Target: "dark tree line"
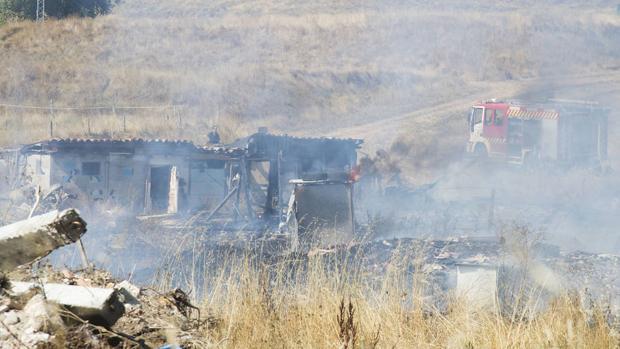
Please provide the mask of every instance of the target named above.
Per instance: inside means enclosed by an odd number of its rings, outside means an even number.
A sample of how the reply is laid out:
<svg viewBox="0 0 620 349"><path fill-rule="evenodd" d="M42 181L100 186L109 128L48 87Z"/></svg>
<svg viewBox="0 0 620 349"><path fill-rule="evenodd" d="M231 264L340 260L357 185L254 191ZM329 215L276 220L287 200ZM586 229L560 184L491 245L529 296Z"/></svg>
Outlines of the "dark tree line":
<svg viewBox="0 0 620 349"><path fill-rule="evenodd" d="M119 0L45 0L45 12L47 17L60 18L64 18L69 16L92 17L109 13L111 9ZM9 18L24 19L36 19L36 10L37 0L0 0L0 22Z"/></svg>

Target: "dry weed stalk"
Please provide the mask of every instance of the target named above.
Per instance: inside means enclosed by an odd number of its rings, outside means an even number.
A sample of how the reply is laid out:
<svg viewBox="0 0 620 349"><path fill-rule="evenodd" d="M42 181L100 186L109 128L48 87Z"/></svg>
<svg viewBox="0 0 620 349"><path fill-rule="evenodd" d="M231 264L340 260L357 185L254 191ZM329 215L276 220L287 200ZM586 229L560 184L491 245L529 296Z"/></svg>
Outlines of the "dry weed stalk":
<svg viewBox="0 0 620 349"><path fill-rule="evenodd" d="M348 301L348 305L345 308L345 301L343 297L340 303L338 316L337 317L337 321L339 329L339 338L342 344L341 348L346 349L354 349L356 345L357 341L357 332L358 330L354 320L355 310L350 298Z"/></svg>

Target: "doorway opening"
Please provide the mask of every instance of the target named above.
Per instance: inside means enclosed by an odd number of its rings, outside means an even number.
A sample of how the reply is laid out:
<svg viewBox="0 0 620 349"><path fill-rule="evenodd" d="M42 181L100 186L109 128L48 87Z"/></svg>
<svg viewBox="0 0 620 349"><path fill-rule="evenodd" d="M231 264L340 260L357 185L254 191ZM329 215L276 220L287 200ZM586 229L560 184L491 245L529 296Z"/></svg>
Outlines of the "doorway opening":
<svg viewBox="0 0 620 349"><path fill-rule="evenodd" d="M153 212L167 212L169 202L170 186L171 172L172 166L157 166L155 167L151 167L150 174L150 198Z"/></svg>

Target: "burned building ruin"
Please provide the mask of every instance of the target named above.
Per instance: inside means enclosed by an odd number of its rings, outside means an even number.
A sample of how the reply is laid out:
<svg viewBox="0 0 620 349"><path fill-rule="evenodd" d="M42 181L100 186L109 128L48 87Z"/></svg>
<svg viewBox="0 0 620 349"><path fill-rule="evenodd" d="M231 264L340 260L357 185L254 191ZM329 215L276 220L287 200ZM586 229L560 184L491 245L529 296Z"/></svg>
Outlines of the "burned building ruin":
<svg viewBox="0 0 620 349"><path fill-rule="evenodd" d="M214 205L227 193L228 164L239 160L244 152L240 149L221 147L197 147L192 142L181 141L133 139L119 140L74 139L54 139L25 146L21 150L24 160L24 176L32 184L40 187L44 193L58 186L89 203L106 201L130 209L136 213L154 214L159 213L174 213L195 208Z"/></svg>
<svg viewBox="0 0 620 349"><path fill-rule="evenodd" d="M147 216L205 211L201 218L203 223L215 218L242 220L275 226L291 219L291 210L303 209L303 216L312 216L318 212L324 215L324 210L315 210L309 202L298 206L295 201L307 198L317 199L315 192L320 196L327 190L331 201L338 201L339 211L325 222L345 221L349 231L353 226L353 182L350 175L357 162L357 150L363 142L355 139L309 138L268 134L264 130L228 145L199 146L183 140L110 139L52 139L24 146L19 152L21 181L46 193L62 188L75 202L70 205L78 208L91 207L99 203L123 208L137 215ZM323 190L318 186L332 186Z"/></svg>
<svg viewBox="0 0 620 349"><path fill-rule="evenodd" d="M354 139L320 138L305 138L286 135L278 135L268 134L264 130L238 141L234 144L246 150L245 159L247 164L250 201L254 214L260 217L267 217L284 213L288 206L289 198L294 188L293 180L347 181L357 162L357 149L362 145L362 140Z"/></svg>

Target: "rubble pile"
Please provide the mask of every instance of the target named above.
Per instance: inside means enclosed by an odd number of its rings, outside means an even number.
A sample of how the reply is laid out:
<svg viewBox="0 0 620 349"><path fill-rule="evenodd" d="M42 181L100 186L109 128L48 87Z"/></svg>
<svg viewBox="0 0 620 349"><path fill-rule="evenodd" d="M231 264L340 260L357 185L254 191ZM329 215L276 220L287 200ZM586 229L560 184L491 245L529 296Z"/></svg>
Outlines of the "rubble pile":
<svg viewBox="0 0 620 349"><path fill-rule="evenodd" d="M422 293L428 297L429 304L442 305L447 291L456 289L458 266L481 267L491 267L497 270L498 280L497 284L498 292L519 290L518 283L525 282L527 286L536 288L539 294L552 297L566 291L576 292L608 308L615 316L620 315L620 279L617 275L620 270L620 256L579 252L562 252L555 246L540 242L531 244L528 251L520 251L522 255L514 251L514 246L496 238L457 238L440 240L405 238L375 241L352 246L346 246L310 251L309 256L318 254L332 256L340 261L334 265L354 265L360 268L360 272L368 277L369 281L376 280L376 284L380 287L384 277L395 269L403 271L413 279L413 274L422 275L424 282Z"/></svg>
<svg viewBox="0 0 620 349"><path fill-rule="evenodd" d="M446 266L467 262L476 263L480 263L497 262L502 252L501 244L494 239L455 238L439 240L406 238L401 238L397 239L383 240L364 244L359 246L359 250L354 253L361 253L368 262L379 268L383 267L395 253L403 253L408 254L410 258L414 258L422 262L418 264L435 264Z"/></svg>
<svg viewBox="0 0 620 349"><path fill-rule="evenodd" d="M40 266L33 264L56 248L78 240L85 231L86 224L74 209L61 212L53 211L0 229L0 244L11 245L14 251L4 249L0 261L4 274L0 274L0 348L63 348L67 347L96 348L122 347L153 348L164 346L189 348L205 346L199 341L205 332L219 325L218 320L203 313L191 303L187 294L179 288L164 294L153 289L137 287L127 280L118 281L105 271L88 268L80 271L56 270L48 265ZM15 251L24 251L17 255Z"/></svg>
<svg viewBox="0 0 620 349"><path fill-rule="evenodd" d="M594 299L603 300L608 303L610 310L620 316L620 256L608 254L598 254L575 251L573 252L562 253L560 258L547 260L548 264L559 273L569 276L565 280L569 289L579 290Z"/></svg>
<svg viewBox="0 0 620 349"><path fill-rule="evenodd" d="M236 259L250 261L255 265L274 266L273 274L277 277L278 270L283 264L294 270L304 270L312 258L322 257L326 268L336 273L354 268L355 274L364 275L365 280L380 286L391 270L403 271L412 278L413 273L423 276L430 294L436 291L447 291L455 287L457 265L472 265L493 266L504 270L526 268L522 272L543 273L539 278L547 278L551 276L566 289L581 291L587 289L599 299L620 298L620 279L615 278L620 268L620 257L611 255L591 254L580 252L561 252L556 246L540 242L533 243L524 251L515 251L514 244L495 238L473 238L461 237L441 240L429 239L403 238L370 241L354 244L315 248L309 250L293 252L289 249L282 248L282 244L270 240L248 244L244 247L221 241L201 244L200 250L174 256L175 263L170 264L169 270L174 270L177 281L191 278L193 274L178 276L183 266L193 265L198 275L215 275L230 268ZM551 287L545 280L539 280L543 287ZM194 284L203 285L205 280L199 279ZM524 257L534 264L522 266L526 263Z"/></svg>
<svg viewBox="0 0 620 349"><path fill-rule="evenodd" d="M73 272L65 269L59 271L47 266L38 271L34 271L29 268L21 268L7 275L11 280L4 288L0 297L0 319L3 324L0 329L0 342L7 348L25 346L99 348L114 347L124 342L124 347L155 348L171 343L186 348L201 347L200 339L207 330L212 329L219 324L219 320L201 313L200 309L191 303L188 296L180 288L164 294L148 288L141 288L126 280L120 281L114 279L108 272L99 270ZM108 307L110 297L114 299L112 303L120 304L121 313L109 314L104 305L93 304L94 308L83 310L62 303L74 302L81 296L73 290L66 301L53 289L73 287L89 291L98 290L108 295ZM45 275L29 288L23 286L28 283L15 280L32 280L34 275ZM88 301L92 302L96 300L96 291Z"/></svg>
<svg viewBox="0 0 620 349"><path fill-rule="evenodd" d="M421 266L425 270L446 270L458 264L482 264L495 265L514 262L514 252L499 239L491 238L457 238L438 240L401 238L397 239L377 241L360 245L353 250L351 254L362 257L365 265L378 273L383 273L388 264L397 256L403 259L413 260L412 264ZM585 288L606 290L616 292L620 295L620 278L617 274L620 270L620 256L608 254L600 254L577 251L565 252L559 250L556 246L543 243L532 245L529 257L547 266L559 274L570 277L565 278L569 286L579 289Z"/></svg>
<svg viewBox="0 0 620 349"><path fill-rule="evenodd" d="M0 341L3 348L19 347L21 346L30 347L34 347L41 344L51 344L59 347L63 344L66 333L64 329L64 325L60 317L59 310L55 305L48 303L42 295L35 292L26 295L16 296L7 296L0 298Z"/></svg>

